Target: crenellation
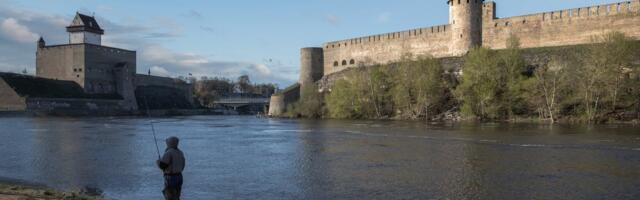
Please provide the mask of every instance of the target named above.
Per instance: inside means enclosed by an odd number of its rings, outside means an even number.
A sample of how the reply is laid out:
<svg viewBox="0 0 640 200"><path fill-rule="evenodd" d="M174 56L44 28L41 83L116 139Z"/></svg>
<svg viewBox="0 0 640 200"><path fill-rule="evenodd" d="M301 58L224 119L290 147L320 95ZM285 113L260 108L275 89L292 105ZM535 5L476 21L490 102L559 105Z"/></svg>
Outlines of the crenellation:
<svg viewBox="0 0 640 200"><path fill-rule="evenodd" d="M476 46L481 46L493 49L499 49L506 48L506 41L508 37L515 36L521 40L521 47L528 48L570 45L590 43L593 36L600 35L608 31L619 31L633 37L640 38L640 18L638 14L640 6L640 0L626 1L615 3L551 11L511 17L501 18L496 17L497 6L494 1L468 0L449 0L450 17L449 24L405 30L324 43L325 64L324 71L325 75L337 72L350 67L354 67L388 63L400 60L405 55L443 57L448 57L464 55L468 50Z"/></svg>
<svg viewBox="0 0 640 200"><path fill-rule="evenodd" d="M447 27L449 25L441 25L437 26L413 29L397 32L393 32L375 35L353 38L349 39L330 42L324 44L325 49L338 48L347 48L353 45L355 46L373 42L383 42L390 41L398 39L413 38L418 36L422 36L426 37L430 36L434 34L441 34L446 33Z"/></svg>

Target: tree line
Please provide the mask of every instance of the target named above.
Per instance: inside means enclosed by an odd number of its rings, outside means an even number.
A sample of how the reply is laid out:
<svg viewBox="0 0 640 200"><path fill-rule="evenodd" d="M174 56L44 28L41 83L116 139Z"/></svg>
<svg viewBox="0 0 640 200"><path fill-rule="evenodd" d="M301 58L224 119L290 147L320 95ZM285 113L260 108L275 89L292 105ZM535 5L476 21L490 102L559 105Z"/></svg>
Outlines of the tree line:
<svg viewBox="0 0 640 200"><path fill-rule="evenodd" d="M508 48L501 50L492 50L484 48L474 48L464 58L462 69L458 71L444 68L438 59L426 57L411 60L409 55L401 61L396 63L352 70L346 73L344 78L334 83L329 91L319 92L317 86L306 86L300 100L287 109L287 115L291 117L307 117L373 119L394 118L398 119L451 120L468 119L486 121L511 121L527 119L543 120L551 122L564 121L595 123L623 120L640 119L640 77L639 73L640 46L636 40L621 33L614 32L593 38L594 44L576 46L566 51L550 53L550 61L541 66L530 66L525 62L518 38L512 37L507 40Z"/></svg>
<svg viewBox="0 0 640 200"><path fill-rule="evenodd" d="M269 83L263 84L253 84L247 74L239 77L234 81L230 79L217 77L202 77L199 79L193 79L189 81L193 84L195 97L200 104L205 107L213 107L214 102L222 98L233 96L262 97L269 97L274 93L275 93L278 87L276 84Z"/></svg>

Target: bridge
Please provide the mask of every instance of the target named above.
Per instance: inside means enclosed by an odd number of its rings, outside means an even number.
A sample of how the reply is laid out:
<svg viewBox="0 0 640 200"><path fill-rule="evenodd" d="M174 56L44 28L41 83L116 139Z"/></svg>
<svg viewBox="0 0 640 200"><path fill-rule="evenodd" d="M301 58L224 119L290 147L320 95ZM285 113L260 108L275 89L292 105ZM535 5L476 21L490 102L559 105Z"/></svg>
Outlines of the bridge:
<svg viewBox="0 0 640 200"><path fill-rule="evenodd" d="M214 101L214 104L219 105L226 107L232 108L235 110L239 109L237 108L248 107L259 108L263 109L267 106L269 105L270 99L271 98L259 97L232 97L228 98L224 98Z"/></svg>

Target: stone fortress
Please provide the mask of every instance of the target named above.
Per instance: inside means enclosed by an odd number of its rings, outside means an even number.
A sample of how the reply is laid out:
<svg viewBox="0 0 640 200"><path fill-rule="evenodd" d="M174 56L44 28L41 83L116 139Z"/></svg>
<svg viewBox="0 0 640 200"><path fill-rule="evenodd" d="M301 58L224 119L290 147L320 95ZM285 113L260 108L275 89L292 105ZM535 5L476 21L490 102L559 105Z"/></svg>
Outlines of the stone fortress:
<svg viewBox="0 0 640 200"><path fill-rule="evenodd" d="M69 43L65 44L48 46L42 37L37 43L36 62L36 77L4 73L0 75L0 93L3 97L0 101L0 110L21 111L64 112L71 111L89 114L93 111L107 114L124 113L135 113L139 110L148 107L155 109L180 108L188 108L193 106L192 89L191 85L176 79L136 74L136 52L102 45L102 37L104 31L93 17L77 13L70 25L66 29L69 35ZM36 92L39 88L49 88L45 91Z"/></svg>
<svg viewBox="0 0 640 200"><path fill-rule="evenodd" d="M449 11L449 24L349 39L325 43L322 47L312 48L302 48L301 53L301 63L300 78L297 84L272 97L269 111L269 115L279 115L285 112L286 106L299 98L301 89L306 84L316 84L323 79L332 79L332 75L351 68L371 66L396 62L408 55L415 59L421 56L429 56L446 60L453 60L459 64L460 58L475 47L484 47L496 50L507 48L507 39L514 36L520 39L520 48L527 49L544 47L561 49L563 47L593 43L593 38L614 31L620 32L640 40L640 0L626 1L617 3L562 10L504 18L496 18L496 2L480 0L447 0ZM531 57L538 57L542 55L524 55Z"/></svg>

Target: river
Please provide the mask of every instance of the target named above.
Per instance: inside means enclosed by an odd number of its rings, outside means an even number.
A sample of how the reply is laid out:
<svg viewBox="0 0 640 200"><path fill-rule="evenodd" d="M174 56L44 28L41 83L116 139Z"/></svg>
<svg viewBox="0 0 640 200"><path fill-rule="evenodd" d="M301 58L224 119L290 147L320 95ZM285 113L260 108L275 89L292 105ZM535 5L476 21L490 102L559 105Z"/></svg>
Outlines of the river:
<svg viewBox="0 0 640 200"><path fill-rule="evenodd" d="M421 122L382 121L365 121L262 119L249 116L195 116L187 117L153 119L158 136L159 146L164 147L163 138L174 135L182 139L180 146L188 158L182 199L640 199L640 127L629 125L582 126L525 124L428 124ZM48 118L2 117L0 121L0 177L44 184L57 189L68 190L84 187L100 188L108 199L161 199L162 179L160 172L155 166L156 152L148 118Z"/></svg>

